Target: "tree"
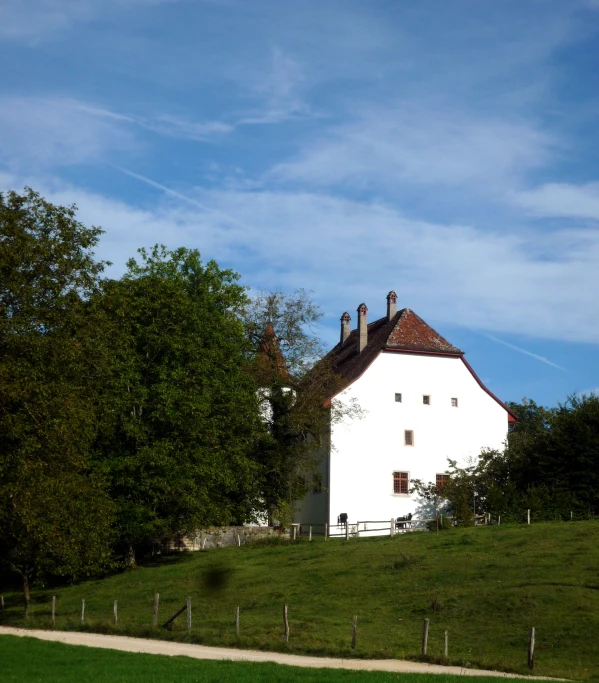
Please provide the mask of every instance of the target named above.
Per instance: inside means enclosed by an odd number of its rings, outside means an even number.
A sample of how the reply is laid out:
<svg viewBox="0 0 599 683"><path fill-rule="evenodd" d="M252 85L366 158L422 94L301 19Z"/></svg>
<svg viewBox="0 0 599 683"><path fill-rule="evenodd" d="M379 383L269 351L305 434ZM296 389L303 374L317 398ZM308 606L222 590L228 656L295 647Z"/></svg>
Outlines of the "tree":
<svg viewBox="0 0 599 683"><path fill-rule="evenodd" d="M104 263L95 261L92 251L102 230L86 227L76 220L76 207L53 206L30 188L21 195L13 191L0 196L0 444L0 558L22 577L26 606L29 601L29 585L32 579L53 575L74 577L92 574L109 565L111 506L100 478L91 476L87 457L97 420L96 369L90 361L95 344L94 333L87 314L85 301L97 290Z"/></svg>
<svg viewBox="0 0 599 683"><path fill-rule="evenodd" d="M329 446L330 425L346 418L360 417L361 412L356 403L343 404L330 400L342 388L342 383L324 354L324 346L316 334L316 328L322 314L306 290L299 289L290 294L279 292L260 292L251 299L243 310L243 318L252 351L250 371L258 387L268 431L258 443L256 458L262 467L261 498L271 519L277 519L284 525L291 521L295 503L304 496L315 475L324 449Z"/></svg>
<svg viewBox="0 0 599 683"><path fill-rule="evenodd" d="M111 369L104 393L105 413L95 453L95 469L110 482L110 492L118 507L118 534L133 564L136 547L208 525L238 523L248 520L259 503L256 481L260 479L260 468L252 458L258 438L263 429L259 416L255 384L246 370L248 362L248 343L238 312L246 302L244 289L236 283L239 276L230 270L221 270L213 260L204 265L197 251L182 248L172 251L157 245L150 252L140 249L140 262L130 259L125 277L105 284L102 294L92 301L96 313L104 317L104 328L111 339Z"/></svg>

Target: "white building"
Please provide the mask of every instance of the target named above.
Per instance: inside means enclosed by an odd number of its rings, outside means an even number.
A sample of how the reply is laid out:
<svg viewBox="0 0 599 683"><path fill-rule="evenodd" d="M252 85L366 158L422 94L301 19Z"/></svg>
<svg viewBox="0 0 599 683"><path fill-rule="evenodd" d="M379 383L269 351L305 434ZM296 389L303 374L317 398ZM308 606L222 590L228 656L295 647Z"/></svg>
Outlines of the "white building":
<svg viewBox="0 0 599 683"><path fill-rule="evenodd" d="M478 456L483 448L503 449L509 424L518 418L484 386L464 357L464 352L453 346L407 307L397 312L395 291L387 296L387 316L367 324L367 307L362 303L358 308L358 328L350 331L350 317L347 312L341 316L341 340L327 355L344 381L342 390L331 400L345 402L355 399L364 412L363 419L345 420L331 427L330 446L322 456L322 491L317 487L305 497L294 520L310 524L336 524L340 513L347 513L350 523L360 520L387 520L412 513L417 517L416 500L409 492L410 481L414 479L440 483L447 472L448 458L465 465L470 458Z"/></svg>

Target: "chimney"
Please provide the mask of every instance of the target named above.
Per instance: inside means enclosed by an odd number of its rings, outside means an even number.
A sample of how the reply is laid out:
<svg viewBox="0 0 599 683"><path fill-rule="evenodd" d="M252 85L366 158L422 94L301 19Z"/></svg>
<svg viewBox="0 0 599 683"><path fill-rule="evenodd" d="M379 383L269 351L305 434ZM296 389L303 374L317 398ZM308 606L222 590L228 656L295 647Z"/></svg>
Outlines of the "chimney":
<svg viewBox="0 0 599 683"><path fill-rule="evenodd" d="M367 321L367 313L368 309L365 303L359 305L357 310L358 314L358 353L362 352L366 346L368 342Z"/></svg>
<svg viewBox="0 0 599 683"><path fill-rule="evenodd" d="M341 329L340 342L343 347L350 333L350 324L351 320L350 316L348 312L344 312L340 318L341 322Z"/></svg>
<svg viewBox="0 0 599 683"><path fill-rule="evenodd" d="M396 305L397 297L396 293L392 290L388 294L386 298L387 302L387 319L390 321L396 314Z"/></svg>

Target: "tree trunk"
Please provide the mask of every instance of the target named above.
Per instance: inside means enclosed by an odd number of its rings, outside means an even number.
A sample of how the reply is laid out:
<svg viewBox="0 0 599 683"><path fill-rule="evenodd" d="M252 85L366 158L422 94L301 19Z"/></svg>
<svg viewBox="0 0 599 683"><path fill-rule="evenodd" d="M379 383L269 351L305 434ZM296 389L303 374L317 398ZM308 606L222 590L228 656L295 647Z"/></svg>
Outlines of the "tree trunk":
<svg viewBox="0 0 599 683"><path fill-rule="evenodd" d="M22 573L23 581L23 589L25 608L25 617L28 618L29 616L30 594L29 581L28 577L26 573Z"/></svg>
<svg viewBox="0 0 599 683"><path fill-rule="evenodd" d="M128 568L132 569L136 567L136 561L135 550L132 544L128 543L128 549L126 555L126 563Z"/></svg>

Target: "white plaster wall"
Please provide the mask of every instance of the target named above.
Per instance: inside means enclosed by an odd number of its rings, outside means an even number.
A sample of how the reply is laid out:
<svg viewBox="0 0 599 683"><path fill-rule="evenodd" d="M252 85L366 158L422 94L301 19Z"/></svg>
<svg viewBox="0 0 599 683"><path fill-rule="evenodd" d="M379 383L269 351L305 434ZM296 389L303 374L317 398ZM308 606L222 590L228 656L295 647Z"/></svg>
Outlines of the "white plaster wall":
<svg viewBox="0 0 599 683"><path fill-rule="evenodd" d="M362 520L384 520L416 512L416 501L409 495L393 494L393 471L407 471L411 477L434 482L437 473L446 473L448 457L462 464L479 455L483 447L502 449L507 435L507 412L481 388L460 358L386 352L380 354L360 378L335 400L356 399L366 414L362 420L353 420L334 425L331 432L332 445L329 467L329 522L335 524L340 513L348 512L350 522ZM404 446L404 430L414 430L414 446ZM430 395L431 405L423 405L423 394ZM395 402L395 392L402 394L402 403ZM451 397L458 398L458 408L451 406Z"/></svg>

